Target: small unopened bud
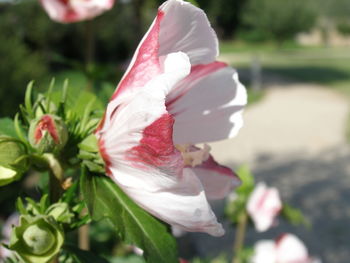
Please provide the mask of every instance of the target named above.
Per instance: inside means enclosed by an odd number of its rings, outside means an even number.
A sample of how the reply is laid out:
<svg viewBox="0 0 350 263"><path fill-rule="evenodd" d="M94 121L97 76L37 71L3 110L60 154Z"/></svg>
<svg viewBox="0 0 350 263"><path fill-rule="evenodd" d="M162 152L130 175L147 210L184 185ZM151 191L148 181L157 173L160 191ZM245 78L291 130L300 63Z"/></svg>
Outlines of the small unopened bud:
<svg viewBox="0 0 350 263"><path fill-rule="evenodd" d="M68 139L68 134L66 126L62 120L63 119L53 115L47 114L42 116L38 119L34 120L30 125L29 134L29 141L32 146L37 149L41 152L55 152L61 150L65 145Z"/></svg>
<svg viewBox="0 0 350 263"><path fill-rule="evenodd" d="M70 223L72 218L74 217L74 214L70 212L68 204L66 203L60 202L62 203L56 203L52 205L47 209L46 214L47 214L53 217L57 222L64 223Z"/></svg>
<svg viewBox="0 0 350 263"><path fill-rule="evenodd" d="M8 184L20 178L20 176L28 169L28 164L26 160L21 161L21 157L25 155L24 146L14 140L13 138L5 136L0 136L0 186Z"/></svg>

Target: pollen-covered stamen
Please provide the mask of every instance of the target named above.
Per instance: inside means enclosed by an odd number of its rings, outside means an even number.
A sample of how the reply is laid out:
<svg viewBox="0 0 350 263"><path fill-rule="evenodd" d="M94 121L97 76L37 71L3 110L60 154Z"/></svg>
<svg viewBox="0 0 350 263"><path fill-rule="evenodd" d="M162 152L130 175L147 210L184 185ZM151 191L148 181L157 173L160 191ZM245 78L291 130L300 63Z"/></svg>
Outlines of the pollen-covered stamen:
<svg viewBox="0 0 350 263"><path fill-rule="evenodd" d="M59 140L59 136L58 136L54 121L49 115L44 115L38 123L34 133L35 143L39 143L42 138L47 131L57 145L60 141Z"/></svg>
<svg viewBox="0 0 350 263"><path fill-rule="evenodd" d="M189 144L183 144L179 145L174 146L181 152L184 163L186 165L193 167L200 165L206 161L207 161L210 155L209 153L211 149L209 145L205 144L204 143L203 149L200 148L196 146Z"/></svg>

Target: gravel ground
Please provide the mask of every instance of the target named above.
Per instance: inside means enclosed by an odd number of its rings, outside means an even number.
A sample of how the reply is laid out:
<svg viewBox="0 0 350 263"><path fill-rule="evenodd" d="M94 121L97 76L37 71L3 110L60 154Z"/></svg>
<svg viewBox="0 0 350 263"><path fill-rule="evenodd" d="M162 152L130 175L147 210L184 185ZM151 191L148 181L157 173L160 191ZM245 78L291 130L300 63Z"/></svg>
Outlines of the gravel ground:
<svg viewBox="0 0 350 263"><path fill-rule="evenodd" d="M233 168L244 163L249 165L255 173L257 181L264 181L280 190L283 200L301 209L307 218L311 221L313 226L311 230L300 227L292 227L281 220L278 226L262 234L258 234L253 230L248 231L247 244L252 245L257 239L271 239L283 232L291 232L297 234L307 245L311 254L322 259L322 263L350 263L350 230L348 226L350 222L350 149L346 144L345 127L349 109L348 100L337 93L319 86L299 84L281 85L274 85L269 88L265 97L262 101L248 108L245 112L245 125L238 136L234 139L211 144L213 154L217 160ZM217 239L204 234L189 234L179 245L203 257L216 255L224 250L231 251L234 231L227 226L227 233L223 238ZM213 205L217 211L219 219L222 215L223 202L217 202Z"/></svg>

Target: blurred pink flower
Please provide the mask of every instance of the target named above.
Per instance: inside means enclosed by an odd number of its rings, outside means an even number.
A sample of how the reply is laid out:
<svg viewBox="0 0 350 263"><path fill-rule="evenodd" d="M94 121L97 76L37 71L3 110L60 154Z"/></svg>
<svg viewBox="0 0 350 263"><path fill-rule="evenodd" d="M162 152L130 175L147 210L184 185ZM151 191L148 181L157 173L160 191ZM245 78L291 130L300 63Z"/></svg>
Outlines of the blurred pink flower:
<svg viewBox="0 0 350 263"><path fill-rule="evenodd" d="M114 4L115 0L39 0L51 19L57 22L65 23L69 23L76 22L93 18L112 8Z"/></svg>
<svg viewBox="0 0 350 263"><path fill-rule="evenodd" d="M280 236L276 241L270 240L263 240L258 242L254 247L254 255L251 263L320 263L320 260L311 258L309 257L307 249L300 239L295 236L295 235L287 233Z"/></svg>
<svg viewBox="0 0 350 263"><path fill-rule="evenodd" d="M11 256L12 254L11 250L9 250L2 245L1 243L5 243L5 244L9 242L13 226L14 226L18 225L19 221L19 214L15 213L11 214L13 215L10 215L4 224L2 228L1 235L3 239L1 240L0 241L0 263L3 262L4 259Z"/></svg>
<svg viewBox="0 0 350 263"><path fill-rule="evenodd" d="M205 144L202 150L193 144L224 139L235 136L242 125L242 111L247 99L245 89L239 81L236 71L223 63L215 61L218 54L218 40L205 14L201 9L181 0L169 0L160 7L156 18L139 45L128 69L118 86L109 103L104 118L96 133L99 140L100 151L106 164L107 174L138 204L153 215L170 224L187 231L206 232L217 237L224 234L223 228L218 222L207 200L224 198L232 189L240 184L239 180L229 168L219 165L209 153L210 147Z"/></svg>
<svg viewBox="0 0 350 263"><path fill-rule="evenodd" d="M275 221L275 217L278 215L282 208L282 204L278 190L275 188L269 188L263 183L258 183L249 198L247 205L247 210L255 225L256 231L262 232L267 230L273 225Z"/></svg>

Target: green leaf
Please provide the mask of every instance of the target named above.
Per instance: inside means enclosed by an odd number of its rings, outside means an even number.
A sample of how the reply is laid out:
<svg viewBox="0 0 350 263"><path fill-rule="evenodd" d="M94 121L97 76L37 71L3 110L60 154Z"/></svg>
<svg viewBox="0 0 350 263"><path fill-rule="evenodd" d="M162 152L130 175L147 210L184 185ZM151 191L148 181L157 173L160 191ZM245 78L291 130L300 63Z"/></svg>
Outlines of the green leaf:
<svg viewBox="0 0 350 263"><path fill-rule="evenodd" d="M15 129L13 120L12 120L9 118L0 118L0 133L1 135L5 135L13 137L17 137L16 135L16 131Z"/></svg>
<svg viewBox="0 0 350 263"><path fill-rule="evenodd" d="M64 248L64 250L71 254L71 255L73 258L75 263L110 263L105 259L88 251L82 250L72 245L66 245Z"/></svg>
<svg viewBox="0 0 350 263"><path fill-rule="evenodd" d="M241 186L237 188L237 192L240 193L242 193L246 195L250 195L251 192L254 188L254 176L247 165L241 165L237 171L236 171L238 176L241 180L242 181L242 185Z"/></svg>
<svg viewBox="0 0 350 263"><path fill-rule="evenodd" d="M225 208L225 213L232 223L238 223L240 217L246 213L246 208L249 197L251 193L254 189L254 176L249 169L248 165L240 166L236 172L238 176L242 182L241 186L238 187L233 194L234 196L233 200L228 199Z"/></svg>
<svg viewBox="0 0 350 263"><path fill-rule="evenodd" d="M107 177L90 173L84 168L82 173L81 186L85 201L87 202L89 212L93 220L100 220L106 218L110 221L121 238L128 243L136 246L144 250L144 255L147 262L168 263L178 263L178 258L175 239L168 233L166 226L138 206L121 190L117 184Z"/></svg>
<svg viewBox="0 0 350 263"><path fill-rule="evenodd" d="M281 213L281 216L288 222L294 225L303 225L307 228L311 228L311 223L307 220L299 209L293 207L288 204L284 203L283 206Z"/></svg>
<svg viewBox="0 0 350 263"><path fill-rule="evenodd" d="M26 92L25 95L25 108L30 117L34 117L34 115L32 105L32 88L33 90L34 81L30 81L27 86Z"/></svg>
<svg viewBox="0 0 350 263"><path fill-rule="evenodd" d="M18 197L16 203L16 207L18 212L23 215L27 214L27 211L23 203L23 201L21 197Z"/></svg>
<svg viewBox="0 0 350 263"><path fill-rule="evenodd" d="M14 126L17 137L23 142L27 142L26 136L23 133L19 119L19 115L18 112L15 116L14 121ZM29 143L25 143L28 144L29 146Z"/></svg>

